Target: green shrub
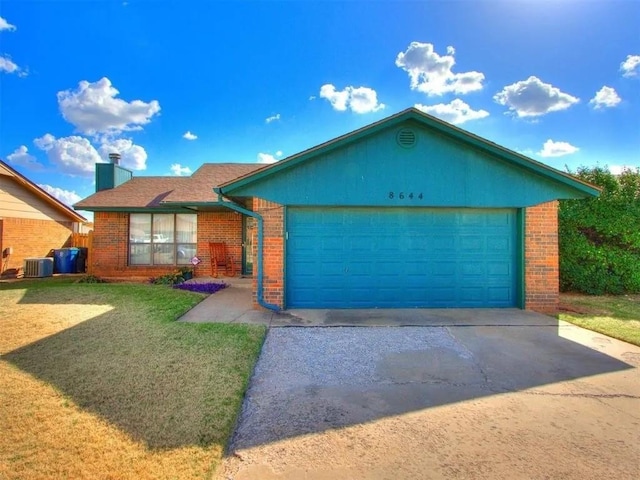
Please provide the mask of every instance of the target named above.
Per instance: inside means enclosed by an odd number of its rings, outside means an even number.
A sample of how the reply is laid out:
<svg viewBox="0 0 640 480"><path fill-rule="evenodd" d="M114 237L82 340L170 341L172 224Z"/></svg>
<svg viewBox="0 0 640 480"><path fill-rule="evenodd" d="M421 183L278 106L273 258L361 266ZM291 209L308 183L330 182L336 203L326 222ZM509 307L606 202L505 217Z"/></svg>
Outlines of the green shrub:
<svg viewBox="0 0 640 480"><path fill-rule="evenodd" d="M174 285L182 283L186 280L193 278L193 267L186 267L181 267L177 270L173 272L157 277L150 278L149 282L153 284L170 285Z"/></svg>
<svg viewBox="0 0 640 480"><path fill-rule="evenodd" d="M625 170L619 175L614 175L605 167L581 167L573 174L584 180L601 187L603 191L599 197L582 200L565 200L560 202L559 217L560 277L560 286L563 291L573 291L591 294L619 294L640 292L640 176L640 172L636 170Z"/></svg>
<svg viewBox="0 0 640 480"><path fill-rule="evenodd" d="M77 280L77 283L87 283L91 284L104 283L108 283L103 279L94 275L86 275Z"/></svg>

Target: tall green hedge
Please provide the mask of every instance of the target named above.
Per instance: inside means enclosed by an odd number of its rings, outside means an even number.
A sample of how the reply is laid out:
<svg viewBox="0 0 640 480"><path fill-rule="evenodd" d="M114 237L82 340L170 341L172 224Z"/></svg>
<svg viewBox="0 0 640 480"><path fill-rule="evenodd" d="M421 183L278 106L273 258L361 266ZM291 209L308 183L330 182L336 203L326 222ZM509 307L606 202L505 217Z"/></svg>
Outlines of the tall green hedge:
<svg viewBox="0 0 640 480"><path fill-rule="evenodd" d="M640 170L625 170L619 175L614 175L605 167L582 167L572 174L603 189L600 197L583 200L565 200L560 202L559 217L560 274L560 290L596 294L640 293Z"/></svg>

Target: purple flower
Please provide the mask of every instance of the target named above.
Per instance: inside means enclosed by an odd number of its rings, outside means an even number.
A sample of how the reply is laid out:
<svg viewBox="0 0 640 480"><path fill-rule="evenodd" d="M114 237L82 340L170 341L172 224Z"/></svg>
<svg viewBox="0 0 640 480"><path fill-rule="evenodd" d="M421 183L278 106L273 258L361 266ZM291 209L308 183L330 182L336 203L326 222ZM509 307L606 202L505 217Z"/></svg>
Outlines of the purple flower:
<svg viewBox="0 0 640 480"><path fill-rule="evenodd" d="M223 283L183 283L174 285L173 284L173 288L195 292L201 293L212 294L218 291L227 287L227 284Z"/></svg>

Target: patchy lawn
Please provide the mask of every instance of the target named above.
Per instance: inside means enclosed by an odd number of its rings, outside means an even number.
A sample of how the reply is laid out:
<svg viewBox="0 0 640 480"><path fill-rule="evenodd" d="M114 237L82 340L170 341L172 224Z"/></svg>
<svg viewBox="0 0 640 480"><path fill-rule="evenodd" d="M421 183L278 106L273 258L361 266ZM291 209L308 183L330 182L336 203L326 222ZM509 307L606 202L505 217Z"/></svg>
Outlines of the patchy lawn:
<svg viewBox="0 0 640 480"><path fill-rule="evenodd" d="M614 296L591 296L572 294L561 294L561 312L559 318L585 328L640 346L640 296L636 295Z"/></svg>
<svg viewBox="0 0 640 480"><path fill-rule="evenodd" d="M204 295L153 285L111 284L76 284L67 279L55 278L0 284L0 464L0 479L90 478L95 479L114 479L211 478L219 462L236 419L247 383L265 334L264 327L217 324L184 324L173 321L201 300Z"/></svg>

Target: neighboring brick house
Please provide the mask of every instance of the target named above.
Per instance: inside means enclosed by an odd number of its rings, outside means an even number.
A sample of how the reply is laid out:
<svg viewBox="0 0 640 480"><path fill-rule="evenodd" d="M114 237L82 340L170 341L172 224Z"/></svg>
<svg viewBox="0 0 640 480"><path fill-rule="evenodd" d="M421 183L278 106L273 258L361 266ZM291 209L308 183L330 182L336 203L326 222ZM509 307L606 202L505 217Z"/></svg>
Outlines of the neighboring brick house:
<svg viewBox="0 0 640 480"><path fill-rule="evenodd" d="M22 268L25 258L39 258L47 256L51 250L70 246L72 234L80 231L81 227L87 221L84 217L49 194L5 163L0 160L0 250L1 254L0 275L17 275Z"/></svg>
<svg viewBox="0 0 640 480"><path fill-rule="evenodd" d="M130 178L130 173L116 165L100 164L109 179L103 186L101 171L97 171L98 192L75 207L95 211L93 273L107 276L156 275L184 262L176 252L187 243L202 261L195 274L209 274L206 244L214 239L227 242L240 268L244 258L255 258L254 291L255 303L268 308L516 307L548 312L558 309L557 199L596 197L598 189L578 179L411 108L373 124L268 166L241 164L206 164L188 178ZM167 231L170 238L164 257L162 243L138 252L136 234L152 238ZM254 219L257 235L251 251L241 249L249 241ZM179 240L175 231L188 229L185 225L196 225Z"/></svg>

